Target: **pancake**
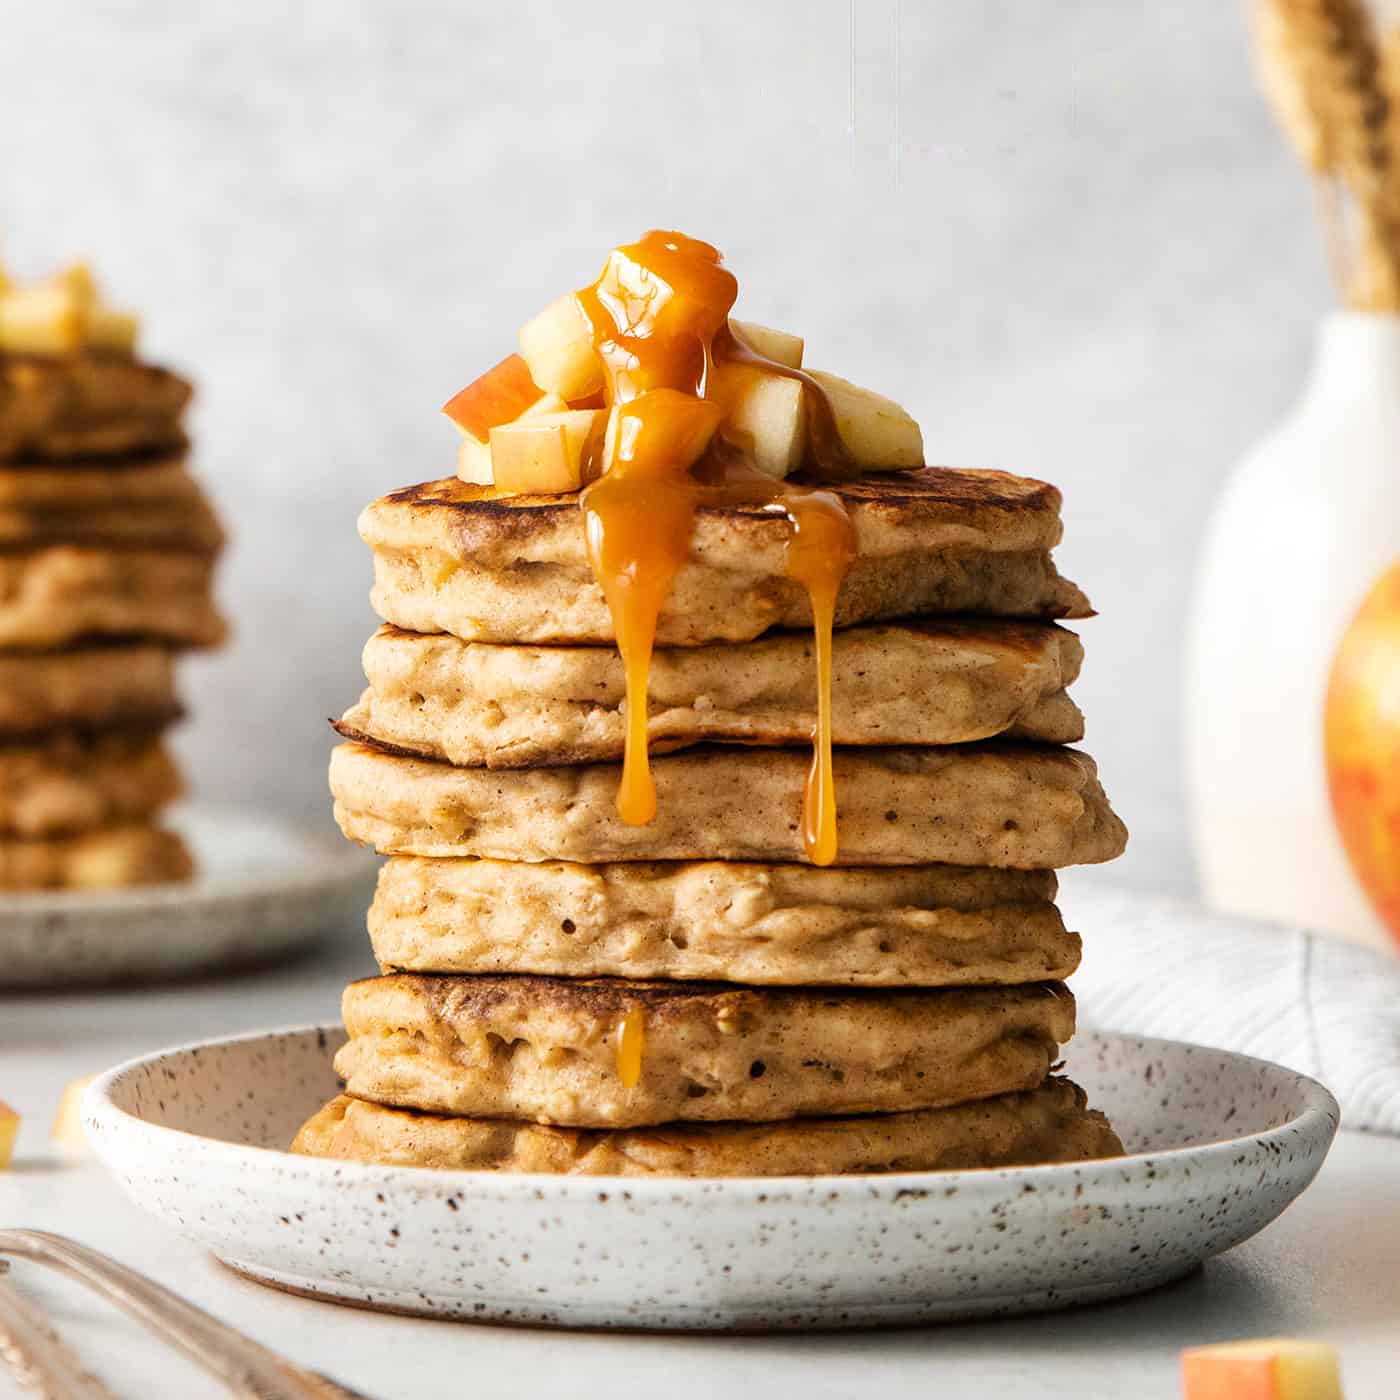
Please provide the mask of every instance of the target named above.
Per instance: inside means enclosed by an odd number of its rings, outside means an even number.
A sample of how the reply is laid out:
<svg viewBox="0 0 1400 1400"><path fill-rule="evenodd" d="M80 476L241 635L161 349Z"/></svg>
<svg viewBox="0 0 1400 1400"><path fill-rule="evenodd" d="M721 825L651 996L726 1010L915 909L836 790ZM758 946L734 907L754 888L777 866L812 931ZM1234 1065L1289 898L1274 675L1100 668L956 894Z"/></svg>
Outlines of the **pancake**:
<svg viewBox="0 0 1400 1400"><path fill-rule="evenodd" d="M185 646L210 646L222 641L226 628L211 599L212 559L194 554L58 545L36 551L0 555L0 648L49 648L97 637L145 637Z"/></svg>
<svg viewBox="0 0 1400 1400"><path fill-rule="evenodd" d="M25 840L0 839L0 889L11 891L47 889L107 889L186 880L193 874L194 863L183 840L177 834L151 825L113 826L71 837Z"/></svg>
<svg viewBox="0 0 1400 1400"><path fill-rule="evenodd" d="M647 826L628 826L615 811L620 765L590 765L502 771L460 767L383 753L363 744L342 743L331 753L330 778L337 820L344 834L385 854L592 862L644 860L804 861L800 827L802 793L810 758L793 750L701 747L653 760L659 812ZM1108 860L1122 852L1127 834L1102 793L1092 759L1077 750L995 743L937 748L838 749L834 758L840 844L837 862L846 865L954 864L1022 868L1049 868Z"/></svg>
<svg viewBox="0 0 1400 1400"><path fill-rule="evenodd" d="M1066 930L1053 901L1056 883L1052 872L925 866L844 869L718 862L589 865L395 857L382 866L368 921L374 951L383 971L719 980L760 985L930 986L1015 984L1067 978L1078 966L1081 940Z"/></svg>
<svg viewBox="0 0 1400 1400"><path fill-rule="evenodd" d="M1074 1001L1062 984L913 991L754 989L707 983L399 974L350 983L342 1006L349 1038L334 1062L349 1095L376 1103L442 1113L590 1127L628 1127L680 1121L760 1121L936 1107L1036 1087L1074 1031ZM625 1087L618 1069L619 1027L630 1014L640 1015L642 1051L639 1082Z"/></svg>
<svg viewBox="0 0 1400 1400"><path fill-rule="evenodd" d="M612 619L586 558L584 526L576 494L498 496L490 489L451 478L402 489L369 505L360 517L360 533L375 557L374 607L385 621L417 633L448 632L470 641L506 643L612 642ZM1033 619L1089 616L1085 595L1057 574L1049 554L1060 538L1060 492L1046 484L997 472L929 469L864 478L836 487L848 505L856 532L857 555L836 602L836 626L901 616L960 613ZM789 529L785 520L757 506L703 506L696 517L688 559L676 575L659 620L656 639L662 646L749 640L772 628L804 628L813 621L806 590L784 574Z"/></svg>
<svg viewBox="0 0 1400 1400"><path fill-rule="evenodd" d="M620 760L623 751L625 696L623 664L615 648L603 646L507 646L465 642L448 634L423 635L385 626L371 638L362 655L369 688L335 727L347 738L367 738L405 753L466 765L506 768ZM1075 742L1083 735L1083 717L1064 690L1078 675L1083 649L1074 635L1058 627L996 621L951 620L921 624L876 624L839 631L833 638L832 702L834 742L847 745L936 745L968 742L1001 735L1057 743ZM708 740L770 745L810 745L816 722L816 671L811 633L776 633L742 644L663 649L653 654L648 691L650 749L658 754Z"/></svg>
<svg viewBox="0 0 1400 1400"><path fill-rule="evenodd" d="M182 783L171 756L156 735L113 733L87 739L65 734L45 740L0 746L0 833L24 839L82 832L145 818L181 794Z"/></svg>
<svg viewBox="0 0 1400 1400"><path fill-rule="evenodd" d="M185 470L182 452L160 456L124 458L92 465L0 467L0 547L13 548L55 543L101 543L208 554L218 552L224 536L212 508L195 479Z"/></svg>
<svg viewBox="0 0 1400 1400"><path fill-rule="evenodd" d="M300 1130L290 1150L304 1155L385 1165L463 1170L641 1177L799 1176L951 1170L1078 1161L1122 1155L1122 1145L1101 1113L1087 1109L1084 1092L1068 1080L1053 1077L1036 1089L945 1108L874 1116L805 1119L769 1124L690 1124L626 1130L581 1130L476 1118L454 1118L394 1109L339 1096L317 1112Z"/></svg>
<svg viewBox="0 0 1400 1400"><path fill-rule="evenodd" d="M192 393L191 386L177 375L119 353L89 350L53 357L0 353L0 460L45 460L114 455L179 447L185 442L180 420Z"/></svg>
<svg viewBox="0 0 1400 1400"><path fill-rule="evenodd" d="M182 712L176 696L172 651L162 646L135 643L88 647L72 651L8 654L0 653L0 737L31 736L56 729L93 730L113 728L156 728L178 717Z"/></svg>

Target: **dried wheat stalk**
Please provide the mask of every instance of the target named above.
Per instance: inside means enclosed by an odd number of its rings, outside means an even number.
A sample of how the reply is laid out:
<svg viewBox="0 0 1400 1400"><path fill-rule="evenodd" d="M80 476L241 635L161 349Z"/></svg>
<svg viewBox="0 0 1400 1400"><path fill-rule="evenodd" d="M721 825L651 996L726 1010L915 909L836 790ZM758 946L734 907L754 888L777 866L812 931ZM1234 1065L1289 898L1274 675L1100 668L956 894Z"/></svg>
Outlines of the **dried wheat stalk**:
<svg viewBox="0 0 1400 1400"><path fill-rule="evenodd" d="M1341 251L1340 291L1351 305L1370 310L1400 311L1400 140L1393 129L1379 49L1368 12L1361 0L1256 0L1256 28L1263 84L1283 126L1305 163L1324 185L1341 185L1349 197L1350 218L1335 215L1327 219L1329 245ZM1396 107L1400 110L1400 93L1391 85ZM1334 196L1324 208L1338 204Z"/></svg>

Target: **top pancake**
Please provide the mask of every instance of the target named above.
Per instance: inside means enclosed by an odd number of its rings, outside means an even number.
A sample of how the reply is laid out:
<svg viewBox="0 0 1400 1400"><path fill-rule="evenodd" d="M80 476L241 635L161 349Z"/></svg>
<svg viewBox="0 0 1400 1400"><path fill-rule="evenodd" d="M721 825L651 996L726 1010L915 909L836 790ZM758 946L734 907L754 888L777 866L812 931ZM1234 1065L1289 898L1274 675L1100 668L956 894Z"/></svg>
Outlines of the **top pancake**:
<svg viewBox="0 0 1400 1400"><path fill-rule="evenodd" d="M56 357L0 353L0 461L45 460L124 454L180 447L185 441L180 419L192 393L191 386L177 375L119 353L87 350Z"/></svg>
<svg viewBox="0 0 1400 1400"><path fill-rule="evenodd" d="M615 636L609 611L588 563L578 494L498 496L490 489L451 478L399 490L371 504L360 516L360 534L376 556L372 603L385 620L409 631L451 633L471 642L612 642ZM856 530L857 555L836 603L836 626L899 616L963 613L1033 619L1089 616L1092 609L1079 589L1058 575L1049 554L1060 538L1060 492L1048 484L998 472L925 469L862 478L835 488L846 502ZM749 640L774 627L808 627L813 619L805 590L784 573L789 527L783 518L756 506L705 506L697 511L688 559L677 573L658 623L657 642L666 646Z"/></svg>

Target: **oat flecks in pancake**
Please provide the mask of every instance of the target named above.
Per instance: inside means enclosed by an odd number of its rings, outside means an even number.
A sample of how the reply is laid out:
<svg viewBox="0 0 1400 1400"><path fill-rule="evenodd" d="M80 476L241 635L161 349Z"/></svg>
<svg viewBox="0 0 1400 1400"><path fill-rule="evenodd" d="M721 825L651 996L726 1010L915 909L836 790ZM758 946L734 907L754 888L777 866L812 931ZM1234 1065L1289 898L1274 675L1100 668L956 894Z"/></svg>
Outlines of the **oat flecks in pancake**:
<svg viewBox="0 0 1400 1400"><path fill-rule="evenodd" d="M626 826L616 814L617 764L502 771L464 768L381 753L362 744L344 743L333 750L330 775L337 819L346 835L388 854L582 861L723 859L796 862L805 858L799 828L808 756L799 750L700 747L654 760L659 813L647 827ZM1047 869L1108 860L1122 852L1127 835L1103 795L1092 759L1076 750L994 742L937 749L840 749L834 766L840 799L840 865L955 864Z"/></svg>
<svg viewBox="0 0 1400 1400"><path fill-rule="evenodd" d="M398 1110L341 1096L320 1109L300 1130L291 1150L308 1155L396 1166L561 1174L675 1177L788 1176L967 1169L1077 1161L1122 1155L1122 1146L1102 1115L1088 1109L1083 1091L1066 1079L1052 1078L1035 1089L945 1108L875 1116L816 1118L770 1124L681 1124L646 1129L580 1130L478 1118L449 1117Z"/></svg>
<svg viewBox="0 0 1400 1400"><path fill-rule="evenodd" d="M88 350L54 357L0 353L0 460L56 460L112 456L182 447L185 441L181 420L192 392L190 384L171 372L119 354Z"/></svg>
<svg viewBox="0 0 1400 1400"><path fill-rule="evenodd" d="M720 984L537 977L462 977L400 974L351 983L343 1008L350 1039L336 1056L336 1068L353 1096L398 1107L579 1126L633 1126L679 1121L765 1121L813 1115L900 1111L949 1104L1033 1087L1041 1082L1074 1030L1074 1000L1058 982L1022 987L892 991L761 989ZM622 1085L613 1046L618 1022L635 1009L645 1018L642 1073L635 1087Z"/></svg>
<svg viewBox="0 0 1400 1400"><path fill-rule="evenodd" d="M385 620L412 631L452 633L467 640L514 643L605 642L614 638L611 616L588 563L576 495L500 497L452 478L403 489L369 505L360 518L360 532L375 554L376 582L371 601ZM1056 572L1049 553L1060 537L1059 492L1045 484L997 473L926 468L842 485L856 532L857 554L837 601L837 627L898 616L963 613L1038 619L1089 616L1087 599ZM676 575L657 625L661 646L749 640L774 627L809 627L812 615L805 588L785 575L788 529L784 520L752 507L701 507L696 516L689 558Z"/></svg>
<svg viewBox="0 0 1400 1400"><path fill-rule="evenodd" d="M1011 871L945 866L816 869L797 865L726 862L583 864L394 857L383 866L368 921L375 954L384 970L702 979L761 985L921 986L1014 984L1067 978L1079 964L1079 937L1066 930L1053 901L1056 880L1050 871Z"/></svg>
<svg viewBox="0 0 1400 1400"><path fill-rule="evenodd" d="M446 634L422 635L385 625L366 644L363 660L370 686L336 726L344 737L373 740L389 750L466 765L509 768L618 760L622 757L625 689L622 662L615 648L595 646L509 646L467 642ZM950 619L854 627L834 634L832 688L834 740L845 745L937 745L970 742L1000 735L1054 743L1072 743L1083 736L1083 717L1064 690L1078 675L1083 650L1074 634L1050 624ZM661 649L653 655L648 686L650 749L655 754L707 741L808 746L815 726L815 666L811 634L783 632L740 644Z"/></svg>

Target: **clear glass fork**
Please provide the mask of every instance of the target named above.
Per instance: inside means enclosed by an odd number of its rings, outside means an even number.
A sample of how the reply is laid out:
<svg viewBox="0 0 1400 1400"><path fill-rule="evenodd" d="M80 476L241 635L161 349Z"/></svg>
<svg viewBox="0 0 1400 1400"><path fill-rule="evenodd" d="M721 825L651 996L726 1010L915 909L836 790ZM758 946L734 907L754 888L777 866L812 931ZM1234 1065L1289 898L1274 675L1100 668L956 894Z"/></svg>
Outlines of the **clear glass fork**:
<svg viewBox="0 0 1400 1400"><path fill-rule="evenodd" d="M371 1400L367 1396L315 1372L308 1371L263 1346L136 1271L103 1254L55 1233L23 1229L4 1229L0 1231L0 1254L23 1258L57 1270L81 1282L148 1327L220 1379L242 1400ZM0 1356L16 1355L54 1396L106 1397L109 1393L80 1368L35 1309L7 1287L0 1301L0 1332L9 1334L10 1353L0 1344ZM47 1378L39 1368L46 1364L52 1368ZM86 1385L86 1390L70 1389L77 1382Z"/></svg>

